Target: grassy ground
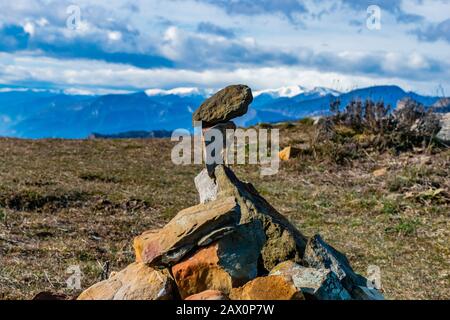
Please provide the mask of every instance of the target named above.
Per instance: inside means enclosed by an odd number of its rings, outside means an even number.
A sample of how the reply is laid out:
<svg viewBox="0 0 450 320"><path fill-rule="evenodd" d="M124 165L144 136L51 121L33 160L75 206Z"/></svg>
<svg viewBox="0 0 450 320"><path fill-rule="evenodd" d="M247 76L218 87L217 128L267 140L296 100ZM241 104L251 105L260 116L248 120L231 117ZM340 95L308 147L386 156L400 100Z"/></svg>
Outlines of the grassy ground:
<svg viewBox="0 0 450 320"><path fill-rule="evenodd" d="M196 204L197 196L193 182L194 176L201 170L201 166L174 166L170 160L171 142L167 140L90 140L82 141L42 140L36 141L0 139L0 299L28 299L42 291L52 291L75 295L79 292L67 289L65 281L70 275L66 270L73 265L79 265L83 273L82 287L86 288L104 277L111 271L118 270L133 261L132 238L145 230L162 226L181 209ZM305 156L282 163L279 174L268 177L259 177L259 168L250 165L233 167L240 179L251 181L267 200L294 223L308 237L318 232L330 243L346 254L356 270L366 276L368 265L380 266L383 290L388 299L450 299L450 150L429 155L419 150L395 156L375 153L340 165L327 161L318 161ZM284 126L281 135L283 144L301 144L309 138L301 126ZM386 168L386 173L380 177L373 176L373 170Z"/></svg>

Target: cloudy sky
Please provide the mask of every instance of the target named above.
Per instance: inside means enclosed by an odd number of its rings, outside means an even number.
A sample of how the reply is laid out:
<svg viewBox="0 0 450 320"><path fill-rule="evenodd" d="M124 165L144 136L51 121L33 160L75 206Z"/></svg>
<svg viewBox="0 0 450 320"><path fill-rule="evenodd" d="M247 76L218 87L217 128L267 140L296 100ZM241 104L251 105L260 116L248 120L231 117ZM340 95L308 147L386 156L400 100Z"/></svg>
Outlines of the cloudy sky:
<svg viewBox="0 0 450 320"><path fill-rule="evenodd" d="M155 88L168 89L181 87L217 88L233 83L246 83L256 90L293 85L300 85L308 87L323 86L343 91L378 84L397 84L406 89L432 95L450 92L450 0L306 0L156 0L136 1L114 0L102 1L0 0L0 85L7 87L57 88L73 92L123 92ZM377 4L381 10L380 30L376 28L376 18L368 19L367 7Z"/></svg>

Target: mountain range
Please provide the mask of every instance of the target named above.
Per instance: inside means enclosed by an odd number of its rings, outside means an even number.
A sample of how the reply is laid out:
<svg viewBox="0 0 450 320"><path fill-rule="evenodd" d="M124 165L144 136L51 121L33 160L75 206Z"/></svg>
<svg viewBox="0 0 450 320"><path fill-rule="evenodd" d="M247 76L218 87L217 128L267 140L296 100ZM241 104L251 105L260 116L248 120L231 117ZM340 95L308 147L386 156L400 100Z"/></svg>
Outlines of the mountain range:
<svg viewBox="0 0 450 320"><path fill-rule="evenodd" d="M62 91L0 88L0 136L24 138L85 138L94 133L102 135L115 135L127 132L164 130L169 131L179 128L191 129L192 113L213 91L194 88L182 88L169 90L153 89L140 92L124 94L88 95L67 94ZM314 88L310 90L300 86L293 86L272 90L254 91L254 100L245 116L237 119L236 123L241 126L249 126L263 122L276 122L293 120L309 116L317 116L329 113L329 103L338 98L343 106L355 99L371 99L375 101L382 101L395 107L399 100L409 97L427 106L435 105L441 97L424 96L413 92L407 92L397 86L376 86L354 90L344 93L325 88Z"/></svg>

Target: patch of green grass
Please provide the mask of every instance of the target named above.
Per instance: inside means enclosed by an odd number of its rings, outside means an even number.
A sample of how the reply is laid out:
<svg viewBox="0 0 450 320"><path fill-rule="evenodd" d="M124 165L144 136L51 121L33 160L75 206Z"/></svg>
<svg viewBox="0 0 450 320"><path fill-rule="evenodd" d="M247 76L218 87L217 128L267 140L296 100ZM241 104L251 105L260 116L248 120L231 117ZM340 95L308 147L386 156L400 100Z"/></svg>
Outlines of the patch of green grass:
<svg viewBox="0 0 450 320"><path fill-rule="evenodd" d="M399 205L395 201L386 199L381 203L383 204L382 213L390 216L397 215L399 212Z"/></svg>
<svg viewBox="0 0 450 320"><path fill-rule="evenodd" d="M359 200L359 205L362 209L366 210L373 209L378 203L378 201L376 197L372 197L368 196L369 197L361 197Z"/></svg>
<svg viewBox="0 0 450 320"><path fill-rule="evenodd" d="M403 169L399 174L392 177L388 180L387 185L390 192L399 192L404 190L410 188L415 185L432 186L438 188L440 185L441 178L437 179L433 177L436 174L441 174L440 170L433 168L422 166L410 166Z"/></svg>
<svg viewBox="0 0 450 320"><path fill-rule="evenodd" d="M334 206L334 204L332 200L326 195L321 195L317 197L317 201L315 203L318 207L325 208L330 208Z"/></svg>
<svg viewBox="0 0 450 320"><path fill-rule="evenodd" d="M411 187L413 186L415 182L410 178L405 176L399 175L398 175L391 178L387 181L387 186L389 191L392 192L398 192Z"/></svg>
<svg viewBox="0 0 450 320"><path fill-rule="evenodd" d="M390 233L399 234L405 236L410 236L415 235L417 231L417 227L420 225L420 221L417 219L401 219L401 221L394 226L385 228L386 233Z"/></svg>

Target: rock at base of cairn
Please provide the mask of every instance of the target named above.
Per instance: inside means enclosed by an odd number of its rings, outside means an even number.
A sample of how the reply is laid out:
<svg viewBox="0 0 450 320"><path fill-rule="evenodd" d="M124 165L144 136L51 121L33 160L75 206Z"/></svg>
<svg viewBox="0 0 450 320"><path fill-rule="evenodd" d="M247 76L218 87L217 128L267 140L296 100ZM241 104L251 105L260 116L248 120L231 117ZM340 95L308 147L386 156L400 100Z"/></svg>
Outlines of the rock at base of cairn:
<svg viewBox="0 0 450 320"><path fill-rule="evenodd" d="M209 289L218 290L228 295L233 287L241 286L250 280L258 276L258 265L261 249L266 239L261 227L252 225L253 223L238 226L232 233L223 237L207 247L200 249L188 258L172 267L172 273L178 287L181 296L184 297Z"/></svg>
<svg viewBox="0 0 450 320"><path fill-rule="evenodd" d="M142 263L133 263L123 270L113 275L108 279L100 282L85 290L78 298L78 300L169 300L174 298L175 286L173 280L167 271L162 271L153 269Z"/></svg>
<svg viewBox="0 0 450 320"><path fill-rule="evenodd" d="M228 297L221 292L216 290L207 290L196 294L192 295L186 298L185 300L191 300L193 301L198 300L196 301L205 300L229 300Z"/></svg>
<svg viewBox="0 0 450 320"><path fill-rule="evenodd" d="M322 300L350 300L351 297L347 290L343 287L338 278L330 269L323 269L307 268L290 261L286 261L275 267L270 273L272 275L277 275L282 276L293 284L295 288L303 293L307 299Z"/></svg>
<svg viewBox="0 0 450 320"><path fill-rule="evenodd" d="M233 289L229 297L233 300L304 300L304 296L291 282L286 280L285 277L269 275L271 276L259 277L249 282L242 287Z"/></svg>

